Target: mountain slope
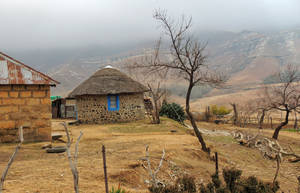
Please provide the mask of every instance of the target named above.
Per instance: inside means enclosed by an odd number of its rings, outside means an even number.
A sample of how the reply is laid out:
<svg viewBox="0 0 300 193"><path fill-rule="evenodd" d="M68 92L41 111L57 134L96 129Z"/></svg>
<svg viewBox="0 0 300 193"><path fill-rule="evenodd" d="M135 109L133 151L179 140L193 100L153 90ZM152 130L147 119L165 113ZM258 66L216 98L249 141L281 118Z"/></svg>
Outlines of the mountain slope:
<svg viewBox="0 0 300 193"><path fill-rule="evenodd" d="M195 37L199 37L201 41L208 42L207 50L208 56L208 62L220 71L224 72L230 76L228 83L233 88L243 88L259 84L266 78L287 64L293 64L300 65L300 28L296 28L292 30L266 32L244 31L237 33L220 31L212 32L197 32ZM134 58L142 55L145 49L153 48L154 41L146 40L143 42L133 42L130 44L91 46L80 48L49 50L43 50L27 52L17 52L11 55L38 69L47 73L55 79L61 82L59 86L53 90L53 94L66 96L73 88L86 79L98 69L106 64L110 63L122 69L122 62L125 58L130 57ZM234 89L228 89L221 93L226 93L233 92ZM220 91L214 91L210 95L220 94ZM164 49L169 47L163 44Z"/></svg>

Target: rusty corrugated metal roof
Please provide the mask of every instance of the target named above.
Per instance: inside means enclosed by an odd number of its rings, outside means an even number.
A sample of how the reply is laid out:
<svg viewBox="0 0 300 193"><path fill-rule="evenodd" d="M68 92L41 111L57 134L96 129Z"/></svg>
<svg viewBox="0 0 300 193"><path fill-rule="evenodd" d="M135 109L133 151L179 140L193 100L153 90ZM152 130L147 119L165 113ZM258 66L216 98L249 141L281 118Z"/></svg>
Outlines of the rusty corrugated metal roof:
<svg viewBox="0 0 300 193"><path fill-rule="evenodd" d="M32 68L13 58L1 52L0 53L0 85L17 84L26 84L33 85L31 84L45 85L49 85L54 86L59 83L48 76L40 72L35 70Z"/></svg>

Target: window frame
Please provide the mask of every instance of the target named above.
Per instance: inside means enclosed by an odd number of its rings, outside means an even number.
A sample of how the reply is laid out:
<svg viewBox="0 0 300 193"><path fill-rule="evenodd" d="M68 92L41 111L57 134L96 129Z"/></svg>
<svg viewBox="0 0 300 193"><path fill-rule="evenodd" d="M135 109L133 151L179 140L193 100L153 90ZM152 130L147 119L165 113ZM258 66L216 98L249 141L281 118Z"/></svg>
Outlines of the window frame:
<svg viewBox="0 0 300 193"><path fill-rule="evenodd" d="M107 99L108 111L119 111L119 95L107 95ZM111 96L115 96L116 98L116 107L111 107Z"/></svg>

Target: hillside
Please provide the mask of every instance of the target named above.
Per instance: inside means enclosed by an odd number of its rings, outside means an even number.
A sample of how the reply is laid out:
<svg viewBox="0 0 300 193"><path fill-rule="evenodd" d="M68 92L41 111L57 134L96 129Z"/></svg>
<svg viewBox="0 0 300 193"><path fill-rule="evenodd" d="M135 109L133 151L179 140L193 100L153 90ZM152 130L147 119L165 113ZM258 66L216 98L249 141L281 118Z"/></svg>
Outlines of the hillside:
<svg viewBox="0 0 300 193"><path fill-rule="evenodd" d="M148 172L145 168L148 162L144 161L146 144L150 147L151 164L154 169L158 166L163 148L165 148L166 155L161 169L157 175L159 179L168 182L174 181L175 177L185 174L195 177L197 185L202 182L207 183L215 169L215 163L201 150L196 137L191 135L182 125L166 118L162 118L162 123L158 125L150 124L148 120L130 123L99 125L88 125L70 126L73 139L77 138L81 130L84 134L79 144L78 163L80 192L90 193L95 192L104 192L104 177L103 173L101 149L103 143L106 147L107 168L109 188L119 185L133 193L148 193L146 181L150 179ZM46 143L28 143L23 144L8 174L5 184L5 192L15 193L17 192L68 193L73 191L73 179L66 154L48 154L40 147ZM211 134L204 134L204 138L211 149L219 153L219 161L220 171L226 167L235 167L243 170L243 176L249 176L254 175L265 181L272 181L276 170L276 161L264 159L258 150L239 145L231 136L222 136L218 131L229 132L235 129L228 125L219 125L208 123L199 123L199 128L209 130ZM300 176L299 163L290 163L285 159L281 164L278 179L284 192L296 192L297 184L296 176ZM300 152L300 135L296 133L290 133L282 130L279 141L284 147L291 146L296 153ZM4 168L16 144L6 145L0 145L1 154L0 167ZM53 130L59 131L63 130L58 120L53 120ZM272 130L264 130L262 135L270 136ZM61 146L66 144L56 141L52 146ZM243 128L249 132L257 133L256 129ZM72 144L72 154L74 151L74 144ZM174 129L178 132L169 132Z"/></svg>
<svg viewBox="0 0 300 193"><path fill-rule="evenodd" d="M228 83L232 88L224 91L215 91L211 94L216 95L223 93L231 93L236 90L238 91L260 83L266 78L283 66L290 63L299 65L300 57L300 29L297 28L285 31L258 32L254 31L243 31L238 33L221 31L211 32L197 32L196 35L202 42L208 42L207 53L209 63L219 70L224 72L230 76ZM140 56L145 50L153 47L154 41L147 40L143 42L133 42L129 44L92 46L81 48L50 50L43 50L27 52L16 52L12 55L40 70L47 73L62 83L52 91L54 95L65 95L94 72L102 66L112 62L114 66L122 68L122 62L125 58L136 57ZM177 92L185 92L179 89Z"/></svg>

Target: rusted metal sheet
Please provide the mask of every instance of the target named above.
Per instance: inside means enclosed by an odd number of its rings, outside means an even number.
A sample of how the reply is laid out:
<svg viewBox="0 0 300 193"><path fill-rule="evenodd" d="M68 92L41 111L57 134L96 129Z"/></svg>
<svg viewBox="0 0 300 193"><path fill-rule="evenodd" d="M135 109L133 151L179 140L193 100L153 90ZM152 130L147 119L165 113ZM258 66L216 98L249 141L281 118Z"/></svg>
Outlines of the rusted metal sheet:
<svg viewBox="0 0 300 193"><path fill-rule="evenodd" d="M7 85L10 84L26 84L33 85L31 84L44 85L50 85L54 86L59 83L48 76L40 72L39 72L24 64L19 61L12 58L5 54L0 52L0 85L3 84Z"/></svg>

